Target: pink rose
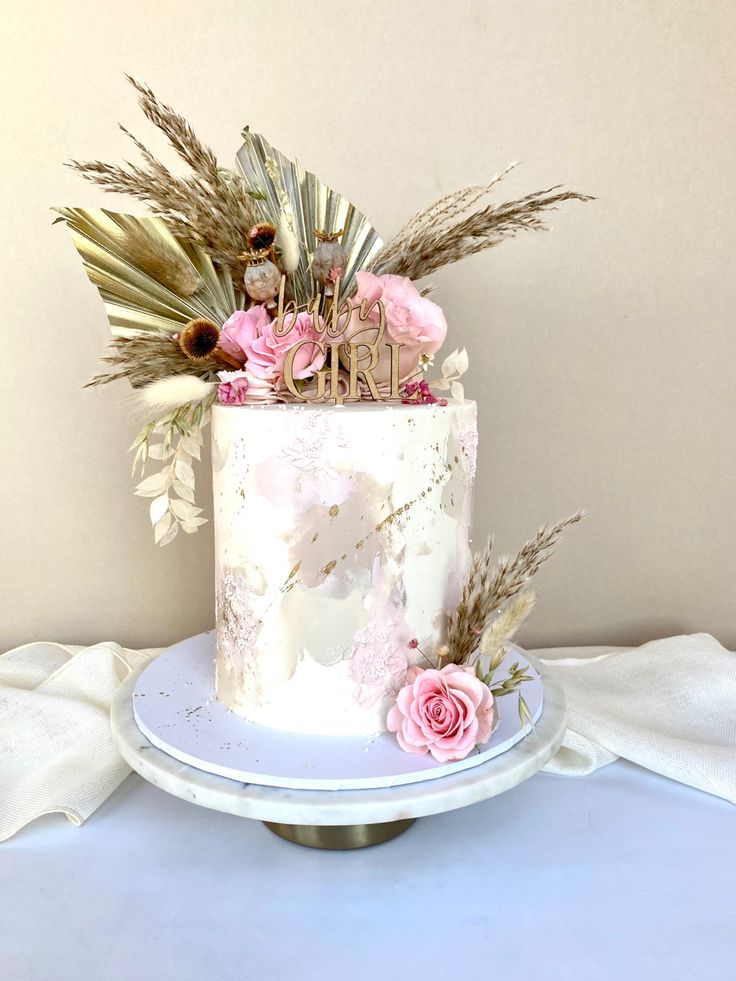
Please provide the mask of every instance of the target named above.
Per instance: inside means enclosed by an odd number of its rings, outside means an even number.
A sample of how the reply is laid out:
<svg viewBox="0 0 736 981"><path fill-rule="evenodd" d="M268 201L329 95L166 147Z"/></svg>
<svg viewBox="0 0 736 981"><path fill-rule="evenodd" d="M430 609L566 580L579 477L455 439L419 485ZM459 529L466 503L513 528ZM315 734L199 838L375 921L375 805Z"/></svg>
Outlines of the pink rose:
<svg viewBox="0 0 736 981"><path fill-rule="evenodd" d="M434 759L442 763L464 759L475 746L487 742L493 730L495 719L495 706L493 697L488 688L475 675L473 667L450 664L440 670L412 668L407 672L407 683L399 692L395 704L388 713L387 726L390 731L395 732L400 746L407 752L422 754L430 752Z"/></svg>
<svg viewBox="0 0 736 981"><path fill-rule="evenodd" d="M253 305L246 311L239 310L233 313L222 327L218 343L219 347L228 354L243 362L247 359L249 349L253 342L260 334L263 328L270 320L268 313L264 305Z"/></svg>
<svg viewBox="0 0 736 981"><path fill-rule="evenodd" d="M280 382L283 377L285 359L290 348L297 342L303 340L308 341L300 345L293 362L293 379L304 379L309 377L324 365L325 353L317 344L323 337L315 330L312 315L302 311L294 317L293 313L284 317L284 325L290 329L282 336L275 335L273 328L275 323L269 320L259 326L258 336L248 343L245 349L250 370L258 376Z"/></svg>
<svg viewBox="0 0 736 981"><path fill-rule="evenodd" d="M218 372L218 377L220 381L218 388L218 400L221 404L232 405L241 405L247 403L247 395L249 384L246 372L241 370L234 371L222 371Z"/></svg>
<svg viewBox="0 0 736 981"><path fill-rule="evenodd" d="M402 344L399 361L399 375L402 382L417 372L420 355L435 353L444 342L447 331L446 320L440 307L420 294L410 279L390 274L378 276L366 271L358 271L356 275L357 291L351 299L356 306L341 340L349 341L353 334L355 341L370 343L375 340L380 316L377 307L370 307L370 303L380 300L384 307L385 321L385 334L379 350L379 362L373 373L376 383L390 382L390 349L386 346L389 342ZM370 312L365 322L360 320L357 308L364 299Z"/></svg>

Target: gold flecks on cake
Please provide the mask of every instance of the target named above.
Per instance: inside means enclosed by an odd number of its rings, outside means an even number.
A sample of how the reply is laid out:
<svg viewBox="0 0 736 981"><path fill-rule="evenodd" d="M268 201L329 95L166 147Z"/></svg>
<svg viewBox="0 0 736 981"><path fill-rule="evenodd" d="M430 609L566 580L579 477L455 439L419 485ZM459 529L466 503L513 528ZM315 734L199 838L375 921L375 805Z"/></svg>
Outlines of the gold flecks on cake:
<svg viewBox="0 0 736 981"><path fill-rule="evenodd" d="M328 512L331 518L335 518L339 513L339 507L336 503L330 507Z"/></svg>
<svg viewBox="0 0 736 981"><path fill-rule="evenodd" d="M416 503L416 499L406 503L395 510L375 526L374 531L379 532L383 530L386 527L394 523L399 516L405 513Z"/></svg>
<svg viewBox="0 0 736 981"><path fill-rule="evenodd" d="M318 540L319 536L319 532L315 532L311 540L311 544L313 544Z"/></svg>
<svg viewBox="0 0 736 981"><path fill-rule="evenodd" d="M337 564L337 560L332 560L323 567L321 571L325 577L329 575L334 569Z"/></svg>

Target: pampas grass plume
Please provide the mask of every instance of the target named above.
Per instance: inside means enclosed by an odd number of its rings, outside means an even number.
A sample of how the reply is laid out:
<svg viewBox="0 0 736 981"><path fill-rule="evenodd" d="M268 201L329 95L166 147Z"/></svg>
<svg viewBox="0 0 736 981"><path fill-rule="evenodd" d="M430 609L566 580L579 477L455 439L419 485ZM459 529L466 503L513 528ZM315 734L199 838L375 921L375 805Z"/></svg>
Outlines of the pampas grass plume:
<svg viewBox="0 0 736 981"><path fill-rule="evenodd" d="M186 298L191 297L204 283L196 269L183 254L179 254L167 245L164 240L155 237L139 226L132 226L124 232L125 245L130 260L133 264L177 295Z"/></svg>
<svg viewBox="0 0 736 981"><path fill-rule="evenodd" d="M534 592L526 590L514 597L504 606L488 628L482 641L481 648L484 652L493 654L514 636L532 611L536 598Z"/></svg>
<svg viewBox="0 0 736 981"><path fill-rule="evenodd" d="M168 377L156 381L142 389L138 396L139 402L147 411L151 418L155 418L188 404L202 401L212 390L212 385L193 375L182 374Z"/></svg>

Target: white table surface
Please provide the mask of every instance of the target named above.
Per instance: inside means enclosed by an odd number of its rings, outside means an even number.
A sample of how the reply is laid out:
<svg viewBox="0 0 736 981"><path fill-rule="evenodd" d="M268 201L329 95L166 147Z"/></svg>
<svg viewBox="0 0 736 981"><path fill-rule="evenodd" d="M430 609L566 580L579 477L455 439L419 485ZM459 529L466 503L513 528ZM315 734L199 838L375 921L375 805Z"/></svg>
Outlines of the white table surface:
<svg viewBox="0 0 736 981"><path fill-rule="evenodd" d="M586 981L733 980L736 976L736 811L732 805L619 761L583 779L541 774L499 797L456 811L421 820L395 841L359 852L325 852L302 848L277 838L257 822L201 808L157 790L134 774L79 830L57 815L39 819L0 847L0 980L11 981L332 981L461 979L465 981Z"/></svg>

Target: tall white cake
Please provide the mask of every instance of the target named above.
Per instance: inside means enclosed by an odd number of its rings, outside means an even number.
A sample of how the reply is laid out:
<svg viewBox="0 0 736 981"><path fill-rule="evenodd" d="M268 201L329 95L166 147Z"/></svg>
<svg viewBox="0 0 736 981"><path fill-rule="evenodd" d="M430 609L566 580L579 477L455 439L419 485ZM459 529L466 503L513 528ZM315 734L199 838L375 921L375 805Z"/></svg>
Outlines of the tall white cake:
<svg viewBox="0 0 736 981"><path fill-rule="evenodd" d="M212 411L213 473L217 591L217 697L232 710L260 724L298 732L341 736L384 731L387 711L411 661L422 663L410 640L433 651L441 641L446 614L456 608L469 564L469 535L477 440L475 402L465 401L444 406L362 403L340 406L274 405L214 406Z"/></svg>

